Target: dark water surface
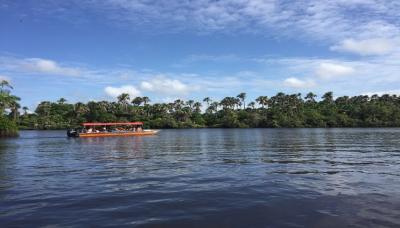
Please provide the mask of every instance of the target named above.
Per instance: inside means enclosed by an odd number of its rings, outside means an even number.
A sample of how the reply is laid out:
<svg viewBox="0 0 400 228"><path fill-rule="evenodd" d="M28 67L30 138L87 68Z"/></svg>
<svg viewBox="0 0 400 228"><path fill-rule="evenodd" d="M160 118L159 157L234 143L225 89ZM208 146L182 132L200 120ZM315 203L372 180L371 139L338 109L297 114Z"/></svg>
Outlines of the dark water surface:
<svg viewBox="0 0 400 228"><path fill-rule="evenodd" d="M162 130L158 136L122 138L65 138L65 131L23 131L19 139L0 139L0 227L19 226L106 226L219 227L400 227L400 129L200 129L196 130Z"/></svg>

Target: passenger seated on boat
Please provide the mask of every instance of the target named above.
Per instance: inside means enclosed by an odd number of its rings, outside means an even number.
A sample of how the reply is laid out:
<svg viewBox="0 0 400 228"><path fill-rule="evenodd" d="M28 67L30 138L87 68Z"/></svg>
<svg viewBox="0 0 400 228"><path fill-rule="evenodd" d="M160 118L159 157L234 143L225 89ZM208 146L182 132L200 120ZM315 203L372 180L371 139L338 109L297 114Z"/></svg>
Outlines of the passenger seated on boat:
<svg viewBox="0 0 400 228"><path fill-rule="evenodd" d="M87 133L92 133L93 131L92 127L91 129L90 127L87 131Z"/></svg>

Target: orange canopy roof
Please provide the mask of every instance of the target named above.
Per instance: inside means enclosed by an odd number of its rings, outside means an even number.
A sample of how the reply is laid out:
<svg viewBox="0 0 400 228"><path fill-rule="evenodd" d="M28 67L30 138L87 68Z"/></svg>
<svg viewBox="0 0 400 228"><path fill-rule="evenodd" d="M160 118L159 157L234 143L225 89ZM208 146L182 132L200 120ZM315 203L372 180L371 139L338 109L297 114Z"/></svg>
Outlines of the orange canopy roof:
<svg viewBox="0 0 400 228"><path fill-rule="evenodd" d="M117 122L113 123L85 123L81 124L84 126L107 126L124 125L143 125L143 122Z"/></svg>

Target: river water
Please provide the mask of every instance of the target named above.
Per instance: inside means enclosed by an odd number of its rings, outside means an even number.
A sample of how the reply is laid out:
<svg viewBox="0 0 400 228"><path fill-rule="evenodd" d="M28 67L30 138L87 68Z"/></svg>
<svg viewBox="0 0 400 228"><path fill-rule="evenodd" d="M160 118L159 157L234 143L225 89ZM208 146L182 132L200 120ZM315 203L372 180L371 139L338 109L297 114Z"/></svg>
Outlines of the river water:
<svg viewBox="0 0 400 228"><path fill-rule="evenodd" d="M157 136L139 137L93 138L67 138L64 131L22 131L19 138L0 140L0 227L19 226L70 226L89 226L203 227L400 227L400 129L192 129L188 130L162 130Z"/></svg>

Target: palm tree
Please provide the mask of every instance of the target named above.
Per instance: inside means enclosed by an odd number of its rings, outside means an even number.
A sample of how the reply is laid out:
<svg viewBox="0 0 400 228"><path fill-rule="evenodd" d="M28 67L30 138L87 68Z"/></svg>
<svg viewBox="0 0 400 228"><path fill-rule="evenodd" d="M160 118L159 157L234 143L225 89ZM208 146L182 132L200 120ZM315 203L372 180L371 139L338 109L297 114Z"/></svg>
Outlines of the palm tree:
<svg viewBox="0 0 400 228"><path fill-rule="evenodd" d="M155 115L153 116L158 117L162 118L166 116L167 106L164 104L163 104L156 103L151 106L151 112Z"/></svg>
<svg viewBox="0 0 400 228"><path fill-rule="evenodd" d="M97 106L101 109L102 112L108 112L110 110L110 106L109 102L105 101L99 101L101 102L97 102Z"/></svg>
<svg viewBox="0 0 400 228"><path fill-rule="evenodd" d="M261 106L263 108L268 105L268 100L270 99L266 96L258 96L260 97L256 98L256 102L258 102Z"/></svg>
<svg viewBox="0 0 400 228"><path fill-rule="evenodd" d="M130 98L129 94L125 93L123 93L117 97L118 101L118 103L122 105L123 106L125 111L127 110L127 108Z"/></svg>
<svg viewBox="0 0 400 228"><path fill-rule="evenodd" d="M136 106L140 106L143 102L143 98L141 97L135 97L131 102L132 104Z"/></svg>
<svg viewBox="0 0 400 228"><path fill-rule="evenodd" d="M207 109L210 105L210 104L212 101L210 97L205 97L203 100L203 102L207 103Z"/></svg>
<svg viewBox="0 0 400 228"><path fill-rule="evenodd" d="M227 109L229 108L231 103L230 98L231 97L226 97L222 99L219 104L220 105L224 108L222 109Z"/></svg>
<svg viewBox="0 0 400 228"><path fill-rule="evenodd" d="M323 98L323 102L325 103L332 104L333 102L333 92L327 92L321 97Z"/></svg>
<svg viewBox="0 0 400 228"><path fill-rule="evenodd" d="M8 89L13 89L13 88L9 83L8 81L4 80L3 79L0 83L0 107L1 113L5 113L4 112L6 108L11 108L12 103L14 99L13 98L10 94L10 90Z"/></svg>
<svg viewBox="0 0 400 228"><path fill-rule="evenodd" d="M238 98L233 98L233 100L232 101L238 110L240 109L242 103L240 99Z"/></svg>
<svg viewBox="0 0 400 228"><path fill-rule="evenodd" d="M150 101L149 97L145 96L146 97L142 97L142 101L144 104L144 105L148 104L151 100Z"/></svg>
<svg viewBox="0 0 400 228"><path fill-rule="evenodd" d="M249 103L248 106L249 107L254 110L255 108L255 101L254 103L253 101Z"/></svg>
<svg viewBox="0 0 400 228"><path fill-rule="evenodd" d="M35 113L36 113L40 116L48 117L50 114L51 106L51 102L47 101L42 101L37 107L35 111Z"/></svg>
<svg viewBox="0 0 400 228"><path fill-rule="evenodd" d="M3 92L6 88L13 89L13 88L7 80L1 80L0 85L1 91Z"/></svg>
<svg viewBox="0 0 400 228"><path fill-rule="evenodd" d="M243 104L243 108L244 110L246 106L245 103L246 93L243 92L241 93L238 95L237 94L237 98L239 98Z"/></svg>
<svg viewBox="0 0 400 228"><path fill-rule="evenodd" d="M74 105L74 109L75 115L77 118L84 115L89 112L89 109L87 105L81 102L79 102Z"/></svg>
<svg viewBox="0 0 400 228"><path fill-rule="evenodd" d="M195 102L193 105L194 108L196 113L200 113L201 112L201 108L202 104L199 102Z"/></svg>
<svg viewBox="0 0 400 228"><path fill-rule="evenodd" d="M129 94L125 93L123 93L117 97L119 103L129 103L127 102L131 99L130 98Z"/></svg>
<svg viewBox="0 0 400 228"><path fill-rule="evenodd" d="M57 102L60 104L64 104L67 100L64 98L60 98Z"/></svg>
<svg viewBox="0 0 400 228"><path fill-rule="evenodd" d="M219 103L217 102L211 102L206 111L208 113L213 113L218 111L218 109Z"/></svg>
<svg viewBox="0 0 400 228"><path fill-rule="evenodd" d="M22 108L24 112L23 116L24 114L24 116L27 115L29 109L27 109L29 108L25 106Z"/></svg>
<svg viewBox="0 0 400 228"><path fill-rule="evenodd" d="M311 92L309 92L305 97L307 103L315 103L315 99L317 96L317 95Z"/></svg>
<svg viewBox="0 0 400 228"><path fill-rule="evenodd" d="M17 118L19 113L18 110L21 107L19 103L17 102L21 100L19 97L12 95L11 94L9 102L9 106L13 114L13 119L15 122Z"/></svg>
<svg viewBox="0 0 400 228"><path fill-rule="evenodd" d="M379 98L380 97L376 94L373 94L371 97L371 101L377 101Z"/></svg>
<svg viewBox="0 0 400 228"><path fill-rule="evenodd" d="M192 109L194 102L194 100L189 100L185 103L191 108L189 109Z"/></svg>

